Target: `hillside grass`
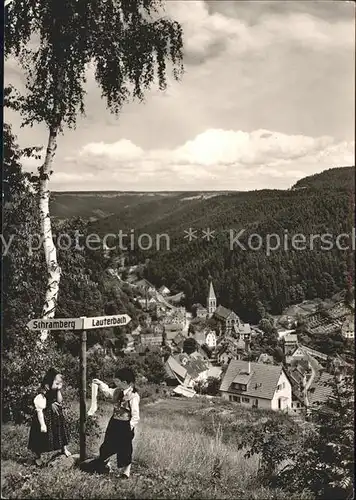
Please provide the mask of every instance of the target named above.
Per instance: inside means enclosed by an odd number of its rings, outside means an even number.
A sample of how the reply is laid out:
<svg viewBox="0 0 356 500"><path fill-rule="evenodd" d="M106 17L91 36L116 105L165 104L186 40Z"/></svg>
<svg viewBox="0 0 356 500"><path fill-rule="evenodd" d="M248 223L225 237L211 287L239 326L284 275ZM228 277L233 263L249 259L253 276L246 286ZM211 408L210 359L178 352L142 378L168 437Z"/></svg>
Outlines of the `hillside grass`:
<svg viewBox="0 0 356 500"><path fill-rule="evenodd" d="M245 459L243 451L239 451L229 429L234 415L244 421L247 417L252 424L264 416L264 412L258 413L243 409L235 410L227 403L218 408L218 402L198 399L193 400L173 399L160 400L143 404L141 412L142 418L134 439L134 455L131 479L124 481L118 479L116 469L108 476L90 475L73 468L46 467L39 469L31 464L31 455L27 452L28 426L5 425L2 430L2 498L76 498L80 499L143 498L201 498L286 499L286 492L260 486L258 475L258 456ZM101 436L88 436L88 451L91 456L96 454L103 437L105 426L110 416L110 406L106 405L98 420ZM70 448L73 454L79 451L77 439L73 439ZM78 413L77 405L73 405L71 412ZM294 498L309 498L298 493ZM115 469L115 456L111 461Z"/></svg>

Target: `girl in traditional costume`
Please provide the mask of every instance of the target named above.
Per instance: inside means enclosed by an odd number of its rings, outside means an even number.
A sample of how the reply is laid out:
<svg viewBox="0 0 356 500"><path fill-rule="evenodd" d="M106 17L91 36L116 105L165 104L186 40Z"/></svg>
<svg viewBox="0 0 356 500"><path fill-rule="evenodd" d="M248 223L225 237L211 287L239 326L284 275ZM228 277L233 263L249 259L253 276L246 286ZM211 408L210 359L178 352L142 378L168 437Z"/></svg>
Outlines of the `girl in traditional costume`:
<svg viewBox="0 0 356 500"><path fill-rule="evenodd" d="M63 399L61 392L63 384L63 377L56 369L51 368L46 374L43 380L38 394L34 399L35 412L30 431L28 447L35 455L35 461L37 465L42 465L41 455L46 452L60 450L67 456L71 455L67 447L69 440L69 434L64 416L62 407Z"/></svg>

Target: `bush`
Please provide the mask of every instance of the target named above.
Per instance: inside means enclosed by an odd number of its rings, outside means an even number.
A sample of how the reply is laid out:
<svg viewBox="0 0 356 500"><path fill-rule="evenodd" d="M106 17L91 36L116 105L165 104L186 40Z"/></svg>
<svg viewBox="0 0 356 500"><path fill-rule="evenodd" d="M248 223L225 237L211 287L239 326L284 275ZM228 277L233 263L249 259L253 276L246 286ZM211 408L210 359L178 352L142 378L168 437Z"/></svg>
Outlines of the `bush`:
<svg viewBox="0 0 356 500"><path fill-rule="evenodd" d="M42 379L49 367L54 366L61 370L62 355L56 351L51 343L44 350L37 348L35 336L28 334L25 339L18 340L17 345L7 352L3 360L3 399L2 422L12 421L18 424L29 420L33 413L33 400L37 393Z"/></svg>

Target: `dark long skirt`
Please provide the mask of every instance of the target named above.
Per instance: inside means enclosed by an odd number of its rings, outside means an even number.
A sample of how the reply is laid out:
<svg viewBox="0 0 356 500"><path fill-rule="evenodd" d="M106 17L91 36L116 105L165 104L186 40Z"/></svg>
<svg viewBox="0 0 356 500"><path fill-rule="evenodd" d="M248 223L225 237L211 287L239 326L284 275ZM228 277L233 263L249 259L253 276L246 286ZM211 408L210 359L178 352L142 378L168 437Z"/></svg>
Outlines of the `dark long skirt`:
<svg viewBox="0 0 356 500"><path fill-rule="evenodd" d="M36 454L40 454L46 452L61 450L64 446L68 445L70 437L63 413L62 407L58 407L58 415L54 412L51 407L44 409L44 418L47 429L47 433L42 433L40 427L37 412L35 414L32 421L29 438L28 448Z"/></svg>
<svg viewBox="0 0 356 500"><path fill-rule="evenodd" d="M128 466L132 460L132 453L133 449L132 445L132 441L134 437L134 431L131 429L129 421L122 421L111 418L107 427L104 440L100 448L100 460L105 461L113 455L116 454L117 458L117 465L119 468Z"/></svg>

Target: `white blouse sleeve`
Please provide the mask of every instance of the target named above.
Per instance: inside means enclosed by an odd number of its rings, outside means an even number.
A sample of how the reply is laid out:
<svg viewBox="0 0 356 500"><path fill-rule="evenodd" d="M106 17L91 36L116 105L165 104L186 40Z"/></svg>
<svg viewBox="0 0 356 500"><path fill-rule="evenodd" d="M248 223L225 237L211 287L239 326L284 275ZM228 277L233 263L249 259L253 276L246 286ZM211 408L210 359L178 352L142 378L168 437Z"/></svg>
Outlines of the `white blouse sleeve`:
<svg viewBox="0 0 356 500"><path fill-rule="evenodd" d="M38 394L34 399L34 403L36 411L43 411L46 407L46 399L42 394Z"/></svg>
<svg viewBox="0 0 356 500"><path fill-rule="evenodd" d="M139 406L140 398L138 394L136 393L134 397L130 400L131 411L131 415L130 426L132 431L135 428L138 423L140 419L139 410Z"/></svg>
<svg viewBox="0 0 356 500"><path fill-rule="evenodd" d="M113 399L114 393L116 389L111 389L106 383L102 383L100 386L100 388L102 392L105 396L110 398Z"/></svg>

